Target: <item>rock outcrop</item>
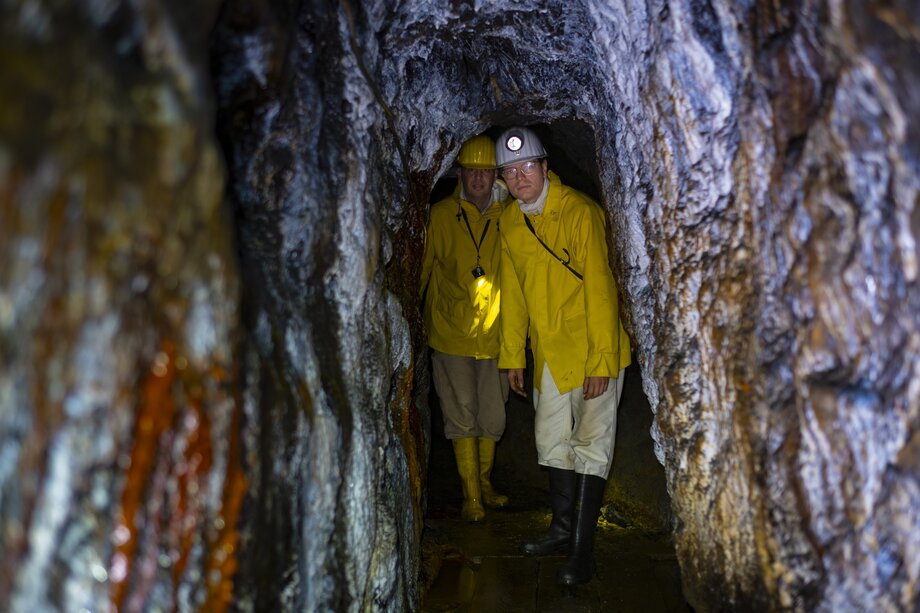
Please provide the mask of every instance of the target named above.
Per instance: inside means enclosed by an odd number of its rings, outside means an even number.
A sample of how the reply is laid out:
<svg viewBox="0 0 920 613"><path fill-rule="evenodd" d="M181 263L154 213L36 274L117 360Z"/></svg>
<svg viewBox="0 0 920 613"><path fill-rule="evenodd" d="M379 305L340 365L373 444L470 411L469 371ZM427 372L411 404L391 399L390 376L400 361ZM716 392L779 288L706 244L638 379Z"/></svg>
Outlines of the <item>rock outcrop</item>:
<svg viewBox="0 0 920 613"><path fill-rule="evenodd" d="M216 16L216 2L203 2L181 7L153 4L11 2L0 11L0 375L0 611L198 610L223 610L231 600L239 540L238 519L247 481L241 461L238 343L240 329L238 267L232 239L232 218L222 199L225 171L213 130L212 95L207 63L208 31Z"/></svg>

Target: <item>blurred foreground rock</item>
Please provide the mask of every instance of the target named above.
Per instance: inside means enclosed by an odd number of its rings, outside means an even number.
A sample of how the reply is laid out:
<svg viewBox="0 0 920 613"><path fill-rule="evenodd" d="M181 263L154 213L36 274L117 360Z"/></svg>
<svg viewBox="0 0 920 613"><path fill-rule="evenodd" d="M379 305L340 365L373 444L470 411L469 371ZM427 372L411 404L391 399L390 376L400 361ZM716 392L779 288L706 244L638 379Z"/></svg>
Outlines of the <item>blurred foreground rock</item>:
<svg viewBox="0 0 920 613"><path fill-rule="evenodd" d="M215 1L181 9L153 4L141 10L130 3L75 3L5 2L0 17L0 283L0 611L171 610L223 610L231 600L238 542L237 522L245 485L240 452L236 345L239 328L238 276L230 218L222 203L224 172L215 137L206 59L208 25L215 18Z"/></svg>

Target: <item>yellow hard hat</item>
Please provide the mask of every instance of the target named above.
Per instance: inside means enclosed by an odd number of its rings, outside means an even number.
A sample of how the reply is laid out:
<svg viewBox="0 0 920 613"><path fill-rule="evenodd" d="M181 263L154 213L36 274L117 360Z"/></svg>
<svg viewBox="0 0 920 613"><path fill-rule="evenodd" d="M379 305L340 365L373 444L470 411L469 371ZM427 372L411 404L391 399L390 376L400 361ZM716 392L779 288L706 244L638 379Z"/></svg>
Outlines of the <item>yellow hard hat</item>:
<svg viewBox="0 0 920 613"><path fill-rule="evenodd" d="M465 168L480 169L492 169L496 168L495 159L495 145L491 138L484 135L480 135L471 138L464 143L461 148L457 158L457 164Z"/></svg>

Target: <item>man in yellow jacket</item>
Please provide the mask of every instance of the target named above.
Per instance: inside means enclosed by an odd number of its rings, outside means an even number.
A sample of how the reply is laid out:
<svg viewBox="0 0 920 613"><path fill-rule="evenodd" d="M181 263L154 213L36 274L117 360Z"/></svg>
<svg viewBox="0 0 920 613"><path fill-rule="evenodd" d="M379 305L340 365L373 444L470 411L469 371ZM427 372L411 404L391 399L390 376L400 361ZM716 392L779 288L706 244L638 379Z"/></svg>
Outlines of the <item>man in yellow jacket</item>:
<svg viewBox="0 0 920 613"><path fill-rule="evenodd" d="M423 312L432 358L433 383L443 412L445 436L452 441L463 490L462 517L468 521L481 521L485 514L483 506L500 507L508 504L508 498L495 492L490 481L496 446L505 429L505 405L508 395L507 379L498 372L497 361L499 346L499 272L500 260L499 217L507 198L507 190L496 178L494 142L482 134L463 143L457 159L460 180L454 194L432 205L428 227L420 288L427 291Z"/></svg>
<svg viewBox="0 0 920 613"><path fill-rule="evenodd" d="M624 370L631 362L629 339L620 322L617 289L609 266L604 211L586 195L562 184L555 173L548 171L545 149L536 134L524 127L507 129L496 142L496 156L501 175L516 201L505 209L500 219L503 245L501 274L502 296L501 344L499 367L508 370L510 388L524 396L525 345L529 334L534 355L535 434L539 463L549 468L552 516L549 532L521 546L526 555L543 555L568 549L568 560L557 576L559 583L571 586L589 581L594 572L593 549L594 530L613 457L617 408L622 389Z"/></svg>

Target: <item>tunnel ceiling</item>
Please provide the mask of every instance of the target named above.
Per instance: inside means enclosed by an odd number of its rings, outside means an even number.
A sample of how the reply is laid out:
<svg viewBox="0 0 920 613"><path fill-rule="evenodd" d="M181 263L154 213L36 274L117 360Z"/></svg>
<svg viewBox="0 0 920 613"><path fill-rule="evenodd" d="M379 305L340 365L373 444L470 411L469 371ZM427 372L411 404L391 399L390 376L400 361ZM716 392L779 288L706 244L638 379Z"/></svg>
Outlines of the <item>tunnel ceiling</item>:
<svg viewBox="0 0 920 613"><path fill-rule="evenodd" d="M0 341L0 565L0 609L131 606L225 610L417 610L424 582L419 576L428 420L417 280L428 195L466 137L494 126L535 123L594 186L609 219L612 265L655 419L653 433L673 504L674 534L687 597L697 610L914 610L920 591L920 377L918 152L920 9L906 0L558 2L215 1L191 4L16 0L0 8Z"/></svg>

